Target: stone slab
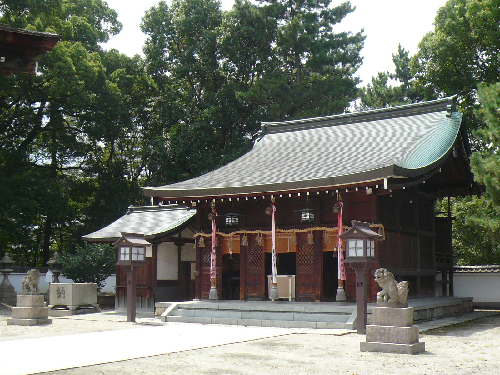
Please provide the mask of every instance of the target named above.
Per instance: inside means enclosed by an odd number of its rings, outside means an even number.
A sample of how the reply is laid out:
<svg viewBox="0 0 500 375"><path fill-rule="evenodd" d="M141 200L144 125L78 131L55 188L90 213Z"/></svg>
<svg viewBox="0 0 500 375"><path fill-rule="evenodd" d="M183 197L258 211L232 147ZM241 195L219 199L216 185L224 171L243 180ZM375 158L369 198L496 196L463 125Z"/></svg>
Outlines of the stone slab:
<svg viewBox="0 0 500 375"><path fill-rule="evenodd" d="M52 319L19 319L13 318L7 320L7 325L13 325L28 326L45 325L50 324L52 323Z"/></svg>
<svg viewBox="0 0 500 375"><path fill-rule="evenodd" d="M413 325L413 307L404 308L382 307L372 307L372 325L385 326L410 327Z"/></svg>
<svg viewBox="0 0 500 375"><path fill-rule="evenodd" d="M59 306L74 306L93 305L97 304L97 284L93 283L50 283L49 297L50 305Z"/></svg>
<svg viewBox="0 0 500 375"><path fill-rule="evenodd" d="M12 307L12 318L19 319L48 319L48 307Z"/></svg>
<svg viewBox="0 0 500 375"><path fill-rule="evenodd" d="M366 342L381 342L385 343L406 344L411 344L415 343L419 341L419 326L405 327L386 326L366 325Z"/></svg>
<svg viewBox="0 0 500 375"><path fill-rule="evenodd" d="M406 354L416 354L421 353L425 351L425 343L421 342L410 344L381 343L379 342L360 342L360 350L363 352L381 352L385 353Z"/></svg>
<svg viewBox="0 0 500 375"><path fill-rule="evenodd" d="M45 303L44 296L43 294L21 294L17 296L17 307L45 307Z"/></svg>

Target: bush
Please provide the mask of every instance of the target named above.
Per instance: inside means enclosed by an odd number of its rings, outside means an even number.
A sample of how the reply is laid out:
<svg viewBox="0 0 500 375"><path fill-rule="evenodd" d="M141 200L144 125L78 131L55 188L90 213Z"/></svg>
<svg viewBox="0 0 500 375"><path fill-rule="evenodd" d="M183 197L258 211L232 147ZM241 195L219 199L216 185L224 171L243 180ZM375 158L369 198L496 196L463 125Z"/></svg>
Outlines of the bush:
<svg viewBox="0 0 500 375"><path fill-rule="evenodd" d="M77 283L96 283L99 291L103 287L105 281L111 274L116 272L116 261L115 248L107 244L93 244L85 243L84 247L78 246L74 254L65 254L61 256L62 274L67 278L71 279Z"/></svg>

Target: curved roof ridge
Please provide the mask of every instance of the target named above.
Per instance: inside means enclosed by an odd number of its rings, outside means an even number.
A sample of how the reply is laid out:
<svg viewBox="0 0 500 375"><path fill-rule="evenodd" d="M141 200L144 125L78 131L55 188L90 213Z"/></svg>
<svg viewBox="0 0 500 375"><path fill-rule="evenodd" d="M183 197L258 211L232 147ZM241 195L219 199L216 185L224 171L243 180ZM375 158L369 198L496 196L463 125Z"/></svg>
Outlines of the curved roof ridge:
<svg viewBox="0 0 500 375"><path fill-rule="evenodd" d="M263 122L261 126L261 136L267 134L308 129L325 126L333 126L360 122L364 122L387 119L397 117L402 117L446 110L449 116L456 111L456 103L457 95L429 101L402 105L391 107L334 115L276 122Z"/></svg>

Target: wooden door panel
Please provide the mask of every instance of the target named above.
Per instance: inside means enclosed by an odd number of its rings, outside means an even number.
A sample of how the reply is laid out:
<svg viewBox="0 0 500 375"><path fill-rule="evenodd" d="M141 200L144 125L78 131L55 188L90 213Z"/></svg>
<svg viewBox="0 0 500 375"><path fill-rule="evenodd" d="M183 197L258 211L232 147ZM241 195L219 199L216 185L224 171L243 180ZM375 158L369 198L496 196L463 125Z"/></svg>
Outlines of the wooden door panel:
<svg viewBox="0 0 500 375"><path fill-rule="evenodd" d="M246 277L246 295L247 299L265 300L265 257L264 248L257 243L257 241L253 241L249 243L247 252Z"/></svg>
<svg viewBox="0 0 500 375"><path fill-rule="evenodd" d="M299 301L321 301L322 277L322 264L323 260L322 255L322 232L318 231L314 231L312 236L304 233L297 236L296 274L296 299Z"/></svg>
<svg viewBox="0 0 500 375"><path fill-rule="evenodd" d="M314 250L314 245L307 242L307 239L302 239L297 241L297 260L296 293L298 301L314 301Z"/></svg>

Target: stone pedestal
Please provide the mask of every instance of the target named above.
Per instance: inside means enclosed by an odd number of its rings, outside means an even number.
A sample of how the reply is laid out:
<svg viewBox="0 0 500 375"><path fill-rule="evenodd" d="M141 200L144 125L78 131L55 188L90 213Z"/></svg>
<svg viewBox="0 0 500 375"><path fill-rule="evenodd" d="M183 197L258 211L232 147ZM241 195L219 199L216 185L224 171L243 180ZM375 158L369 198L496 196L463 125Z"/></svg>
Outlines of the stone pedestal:
<svg viewBox="0 0 500 375"><path fill-rule="evenodd" d="M17 296L17 306L12 308L12 319L7 320L7 325L20 325L29 326L49 324L52 323L52 319L48 319L48 309L45 305L44 300L44 294L22 294Z"/></svg>
<svg viewBox="0 0 500 375"><path fill-rule="evenodd" d="M51 316L63 316L88 313L96 312L100 311L97 301L97 283L51 283L50 286L49 296L50 310L49 312Z"/></svg>
<svg viewBox="0 0 500 375"><path fill-rule="evenodd" d="M367 326L366 335L366 342L360 342L360 350L366 352L379 352L405 354L417 354L425 351L425 343L419 341L419 331L418 326L413 326L413 308L374 307L372 310L372 324Z"/></svg>

